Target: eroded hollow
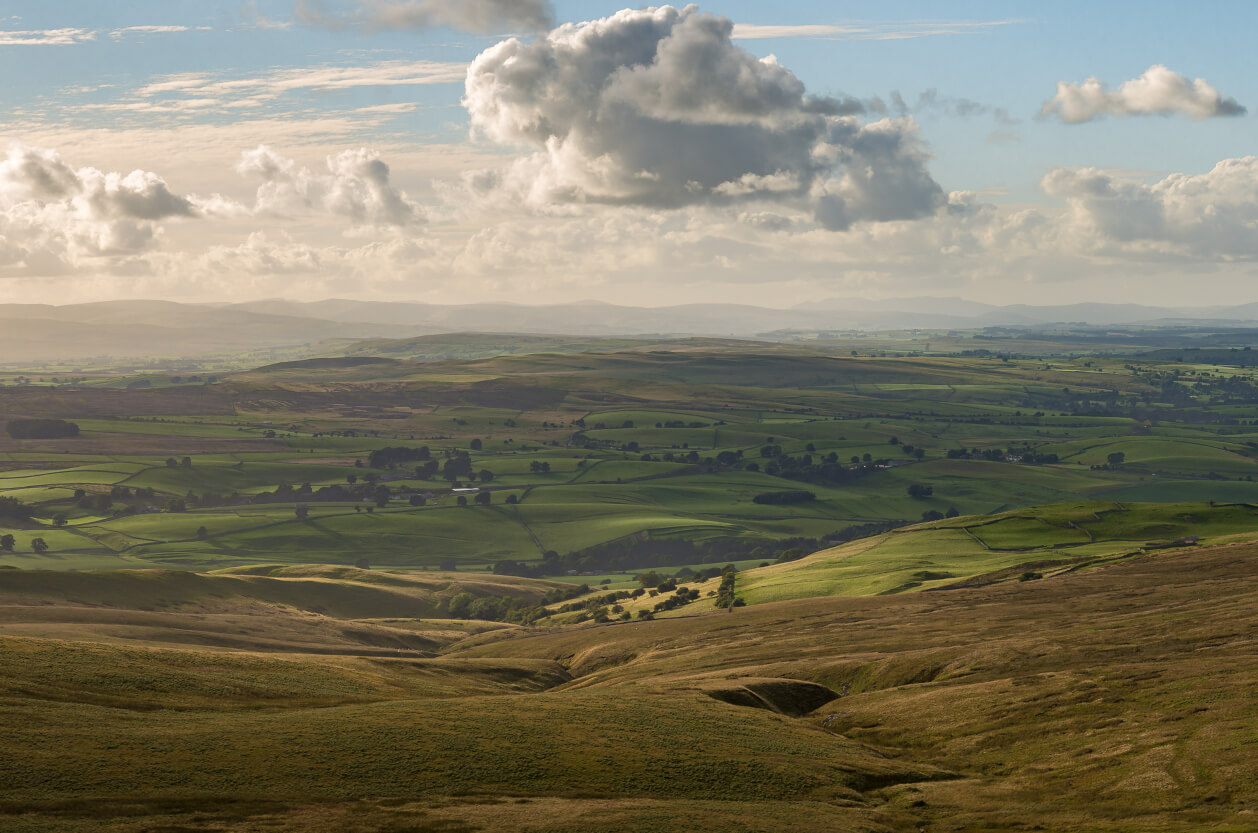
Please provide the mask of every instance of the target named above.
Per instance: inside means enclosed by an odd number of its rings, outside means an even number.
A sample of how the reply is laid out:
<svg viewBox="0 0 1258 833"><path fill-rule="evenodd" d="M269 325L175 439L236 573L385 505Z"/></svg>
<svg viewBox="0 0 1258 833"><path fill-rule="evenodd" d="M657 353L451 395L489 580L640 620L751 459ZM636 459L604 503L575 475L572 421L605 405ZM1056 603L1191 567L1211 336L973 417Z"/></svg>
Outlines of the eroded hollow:
<svg viewBox="0 0 1258 833"><path fill-rule="evenodd" d="M764 709L793 717L801 717L838 698L838 694L825 686L812 682L790 679L747 679L722 685L714 685L705 689L705 693L713 698L732 705Z"/></svg>

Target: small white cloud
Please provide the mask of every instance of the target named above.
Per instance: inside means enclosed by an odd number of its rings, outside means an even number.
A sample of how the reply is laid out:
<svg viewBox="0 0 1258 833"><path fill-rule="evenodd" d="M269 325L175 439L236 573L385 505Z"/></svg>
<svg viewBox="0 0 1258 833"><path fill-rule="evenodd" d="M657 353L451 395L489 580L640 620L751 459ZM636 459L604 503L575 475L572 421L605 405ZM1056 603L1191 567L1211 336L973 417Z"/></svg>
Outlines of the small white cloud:
<svg viewBox="0 0 1258 833"><path fill-rule="evenodd" d="M1056 94L1041 108L1041 117L1056 116L1069 125L1087 122L1106 115L1130 116L1141 115L1180 115L1195 119L1243 115L1248 111L1234 99L1226 97L1204 79L1191 80L1161 65L1153 65L1139 77L1122 83L1116 90L1109 90L1103 82L1093 76L1080 84L1058 81Z"/></svg>

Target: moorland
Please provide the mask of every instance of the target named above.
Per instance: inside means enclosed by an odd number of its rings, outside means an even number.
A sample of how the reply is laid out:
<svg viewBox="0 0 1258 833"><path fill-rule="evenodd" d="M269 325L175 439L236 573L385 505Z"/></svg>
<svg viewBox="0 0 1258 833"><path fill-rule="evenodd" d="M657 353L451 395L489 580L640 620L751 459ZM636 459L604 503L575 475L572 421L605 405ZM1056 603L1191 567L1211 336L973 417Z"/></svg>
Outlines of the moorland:
<svg viewBox="0 0 1258 833"><path fill-rule="evenodd" d="M1249 758L1255 741L1254 556L1258 549L1258 330L1185 327L794 332L756 339L453 334L347 341L254 367L248 356L130 362L54 360L0 371L0 711L0 823L18 831L491 830L1250 830L1258 804Z"/></svg>

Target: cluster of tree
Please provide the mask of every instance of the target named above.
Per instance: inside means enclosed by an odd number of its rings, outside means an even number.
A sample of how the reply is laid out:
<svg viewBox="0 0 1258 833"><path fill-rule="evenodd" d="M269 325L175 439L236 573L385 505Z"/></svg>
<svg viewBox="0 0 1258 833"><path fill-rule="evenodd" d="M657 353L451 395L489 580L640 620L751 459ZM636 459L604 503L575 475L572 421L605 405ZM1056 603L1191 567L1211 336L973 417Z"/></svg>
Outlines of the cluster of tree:
<svg viewBox="0 0 1258 833"><path fill-rule="evenodd" d="M14 552L16 548L16 540L14 536L6 533L0 536L0 551L9 552ZM48 551L49 546L42 537L35 537L30 542L31 550L38 554L41 554Z"/></svg>
<svg viewBox="0 0 1258 833"><path fill-rule="evenodd" d="M945 512L941 512L937 510L927 510L922 513L921 520L925 522L954 518L959 516L959 512L955 507L951 507Z"/></svg>
<svg viewBox="0 0 1258 833"><path fill-rule="evenodd" d="M1058 454L1048 453L1039 453L1032 445L1020 448L1011 447L1007 450L999 448L989 448L985 449L973 448L950 449L947 453L948 459L978 459L994 461L1010 460L1030 465L1052 464L1059 462Z"/></svg>
<svg viewBox="0 0 1258 833"><path fill-rule="evenodd" d="M715 604L717 608L728 608L739 605L743 600L736 598L734 594L735 589L736 571L733 565L729 565L721 572L721 581L717 593Z"/></svg>
<svg viewBox="0 0 1258 833"><path fill-rule="evenodd" d="M9 420L6 425L6 431L12 439L54 439L71 438L79 436L79 426L74 423L59 419L49 419L20 418Z"/></svg>
<svg viewBox="0 0 1258 833"><path fill-rule="evenodd" d="M658 602L653 606L652 611L656 613L675 609L698 600L700 596L700 591L696 588L677 587L672 596L669 596Z"/></svg>
<svg viewBox="0 0 1258 833"><path fill-rule="evenodd" d="M881 460L875 461L868 453L862 458L852 457L852 467L846 467L839 462L837 453L831 452L824 456L807 453L797 457L782 452L780 445L769 444L760 448L760 456L769 460L762 467L757 463L748 463L747 468L754 471L762 470L767 474L787 479L811 483L838 485L852 483L869 473L885 461Z"/></svg>
<svg viewBox="0 0 1258 833"><path fill-rule="evenodd" d="M382 469L394 468L399 465L430 460L431 454L427 445L416 448L408 447L389 447L372 450L368 458L368 465L373 468Z"/></svg>
<svg viewBox="0 0 1258 833"><path fill-rule="evenodd" d="M530 624L550 614L548 606L590 593L589 585L583 585L551 590L537 603L510 596L478 596L465 592L455 595L443 604L446 613L450 618L486 620Z"/></svg>
<svg viewBox="0 0 1258 833"><path fill-rule="evenodd" d="M20 523L29 521L33 515L33 510L17 499L9 496L0 496L0 519L12 522Z"/></svg>

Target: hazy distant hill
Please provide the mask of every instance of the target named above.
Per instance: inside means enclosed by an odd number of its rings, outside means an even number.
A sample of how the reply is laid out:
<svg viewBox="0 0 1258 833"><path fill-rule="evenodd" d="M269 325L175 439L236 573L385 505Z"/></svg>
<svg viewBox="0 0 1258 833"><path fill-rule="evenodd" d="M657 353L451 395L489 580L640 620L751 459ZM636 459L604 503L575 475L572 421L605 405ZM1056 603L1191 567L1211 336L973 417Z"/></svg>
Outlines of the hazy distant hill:
<svg viewBox="0 0 1258 833"><path fill-rule="evenodd" d="M323 342L334 339L406 339L425 335L478 332L605 337L648 336L746 337L784 331L869 330L1042 326L1064 322L1106 326L1154 323L1258 322L1258 305L1177 309L1128 304L1089 303L1059 306L993 305L956 298L923 297L893 300L830 299L781 310L734 304L692 304L653 308L616 306L593 301L535 306L500 303L449 305L333 299L311 302L267 300L236 304L183 304L165 301L135 300L72 305L0 305L0 363L92 358L181 357L286 348L310 355L329 352Z"/></svg>

